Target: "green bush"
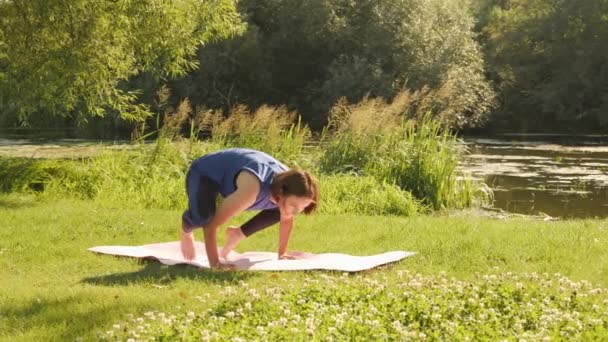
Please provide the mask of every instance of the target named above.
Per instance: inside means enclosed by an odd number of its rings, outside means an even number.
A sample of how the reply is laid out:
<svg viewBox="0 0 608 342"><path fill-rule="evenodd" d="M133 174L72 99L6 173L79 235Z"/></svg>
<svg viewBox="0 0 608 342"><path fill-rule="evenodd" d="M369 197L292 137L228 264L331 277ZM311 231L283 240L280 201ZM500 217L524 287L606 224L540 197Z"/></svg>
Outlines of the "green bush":
<svg viewBox="0 0 608 342"><path fill-rule="evenodd" d="M371 177L347 175L333 175L331 176L322 176L320 180L321 191L320 210L321 213L332 214L355 213L365 215L389 215L412 216L424 210L422 206L409 192L402 190L395 185L379 181L375 178Z"/></svg>

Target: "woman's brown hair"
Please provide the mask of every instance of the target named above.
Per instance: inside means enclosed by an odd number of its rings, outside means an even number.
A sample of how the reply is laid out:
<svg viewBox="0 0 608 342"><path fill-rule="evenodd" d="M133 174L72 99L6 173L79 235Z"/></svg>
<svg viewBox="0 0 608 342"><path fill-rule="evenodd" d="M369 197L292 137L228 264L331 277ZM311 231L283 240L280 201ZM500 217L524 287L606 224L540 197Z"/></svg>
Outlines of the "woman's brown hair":
<svg viewBox="0 0 608 342"><path fill-rule="evenodd" d="M270 189L271 194L274 198L278 198L286 196L293 196L310 198L313 201L302 211L306 214L311 214L316 210L319 198L319 188L317 180L308 172L298 169L290 169L290 170L277 174L274 179Z"/></svg>

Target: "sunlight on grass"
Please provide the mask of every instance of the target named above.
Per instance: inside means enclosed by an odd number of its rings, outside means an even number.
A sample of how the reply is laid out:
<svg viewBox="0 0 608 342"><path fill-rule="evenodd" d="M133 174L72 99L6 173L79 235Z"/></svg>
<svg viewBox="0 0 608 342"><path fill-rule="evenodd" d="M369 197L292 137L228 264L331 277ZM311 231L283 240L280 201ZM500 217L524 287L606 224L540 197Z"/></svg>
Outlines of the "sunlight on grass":
<svg viewBox="0 0 608 342"><path fill-rule="evenodd" d="M183 266L166 266L151 262L97 255L86 250L90 247L101 245L132 245L177 240L181 210L143 209L104 205L95 202L13 194L0 196L0 267L4 270L0 282L0 339L17 340L92 340L108 330L123 337L132 332L147 336L182 333L194 329L191 336L215 329L221 317L227 319L217 331L222 337L237 330L242 338L257 336L260 325L268 336L278 336L284 307L290 310L287 328L305 328L298 336L308 337L305 326L309 314L314 313L314 336L318 339L346 339L360 333L366 339L380 339L384 336L423 336L487 336L556 336L563 331L574 338L605 337L605 304L608 281L608 233L606 220L546 222L523 219L498 220L468 216L416 216L410 218L348 214L320 215L298 218L289 249L313 252L337 252L366 255L392 250L416 251L418 255L397 263L349 277L342 277L336 272L216 272ZM277 228L272 227L243 241L237 251L276 250ZM146 312L164 313L177 318L167 324L156 322L142 332L128 317L147 319ZM246 310L245 296L251 288L263 297L251 301L250 321L237 315L239 309ZM344 319L344 326L338 326L338 314L344 310L351 316L378 323L353 324ZM463 311L470 297L477 301L470 311ZM452 331L447 324L453 320L464 328ZM242 215L232 221L237 224L245 221L248 215ZM467 321L466 317L481 319L485 324ZM266 291L277 291L277 301ZM297 304L303 297L310 306ZM190 317L197 326L185 324ZM114 330L114 323L126 329ZM518 281L524 286L517 291Z"/></svg>

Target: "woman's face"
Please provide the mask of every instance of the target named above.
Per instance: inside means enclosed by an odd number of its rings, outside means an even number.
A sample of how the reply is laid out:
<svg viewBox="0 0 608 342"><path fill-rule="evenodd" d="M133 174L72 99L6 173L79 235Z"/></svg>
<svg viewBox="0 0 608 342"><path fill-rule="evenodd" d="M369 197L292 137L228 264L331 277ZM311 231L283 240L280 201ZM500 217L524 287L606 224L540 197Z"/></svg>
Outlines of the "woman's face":
<svg viewBox="0 0 608 342"><path fill-rule="evenodd" d="M311 198L294 196L281 197L278 204L280 211L282 217L291 217L302 212L303 210L311 204L313 200Z"/></svg>

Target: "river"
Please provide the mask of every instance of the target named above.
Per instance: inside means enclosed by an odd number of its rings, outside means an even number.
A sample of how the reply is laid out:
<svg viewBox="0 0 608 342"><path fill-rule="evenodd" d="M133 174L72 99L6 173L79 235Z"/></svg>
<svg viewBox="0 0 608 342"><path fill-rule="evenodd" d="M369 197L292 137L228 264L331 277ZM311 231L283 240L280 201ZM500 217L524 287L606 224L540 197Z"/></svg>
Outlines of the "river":
<svg viewBox="0 0 608 342"><path fill-rule="evenodd" d="M510 212L526 214L545 214L555 217L567 218L608 217L608 136L591 135L585 136L551 135L526 135L507 134L488 138L464 138L469 153L460 165L461 170L475 178L486 183L494 192L494 207Z"/></svg>

